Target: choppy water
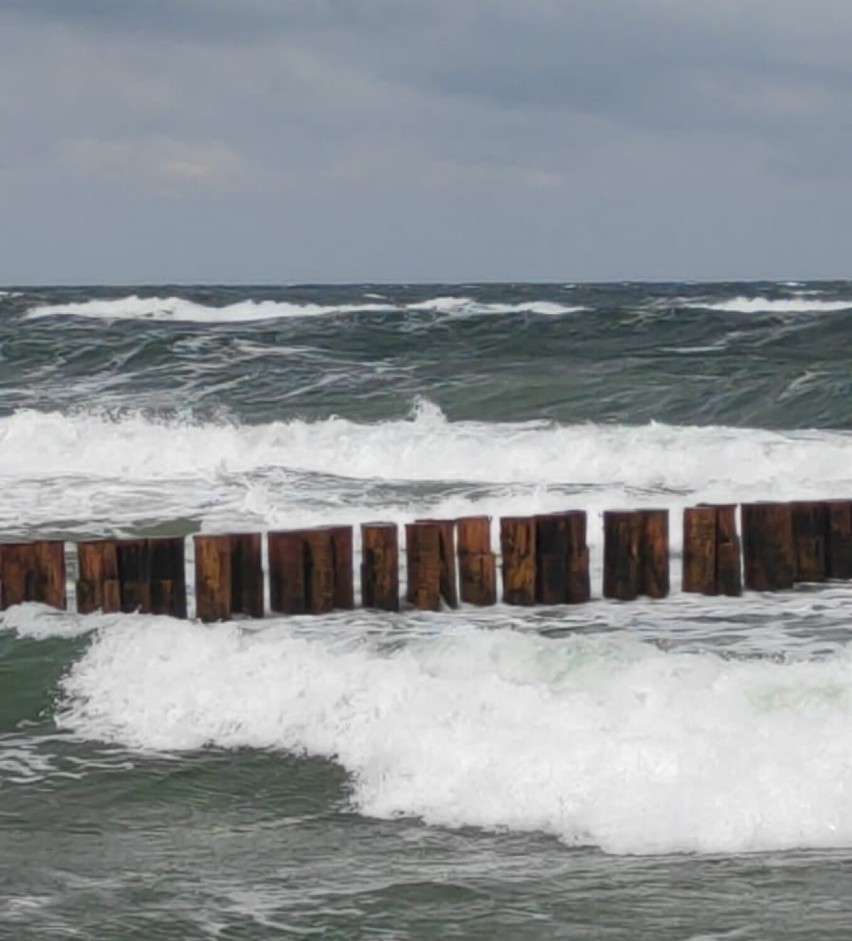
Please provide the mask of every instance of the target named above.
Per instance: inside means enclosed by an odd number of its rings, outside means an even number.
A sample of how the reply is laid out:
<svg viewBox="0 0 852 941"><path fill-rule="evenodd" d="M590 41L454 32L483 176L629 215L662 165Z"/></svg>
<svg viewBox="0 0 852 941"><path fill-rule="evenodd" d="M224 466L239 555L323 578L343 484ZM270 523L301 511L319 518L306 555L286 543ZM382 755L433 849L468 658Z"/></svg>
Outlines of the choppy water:
<svg viewBox="0 0 852 941"><path fill-rule="evenodd" d="M356 938L847 939L852 918L852 586L836 585L739 600L672 596L664 602L389 615L366 612L210 626L125 615L80 617L28 605L0 614L0 938ZM207 531L483 513L497 515L576 507L588 509L594 586L600 594L600 511L621 506L668 506L677 554L681 507L703 500L852 496L852 283L753 284L322 286L266 288L9 289L0 295L0 528L6 538Z"/></svg>

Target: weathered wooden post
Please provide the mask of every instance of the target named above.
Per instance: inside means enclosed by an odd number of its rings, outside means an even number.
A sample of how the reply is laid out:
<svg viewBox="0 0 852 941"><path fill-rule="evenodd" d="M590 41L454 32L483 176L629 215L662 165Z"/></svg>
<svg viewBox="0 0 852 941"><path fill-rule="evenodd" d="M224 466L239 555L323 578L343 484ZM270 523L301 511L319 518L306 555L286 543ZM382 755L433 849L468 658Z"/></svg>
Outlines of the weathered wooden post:
<svg viewBox="0 0 852 941"><path fill-rule="evenodd" d="M259 533L229 534L231 578L230 599L231 614L241 614L254 618L262 618L264 614L264 587L262 563L262 539Z"/></svg>
<svg viewBox="0 0 852 941"><path fill-rule="evenodd" d="M500 537L502 561L503 587L503 602L512 605L534 605L536 597L536 521L534 517L503 517L500 521Z"/></svg>
<svg viewBox="0 0 852 941"><path fill-rule="evenodd" d="M794 554L795 558L795 582L817 582L825 580L827 573L827 542L829 523L828 507L826 503L817 501L796 501L791 504Z"/></svg>
<svg viewBox="0 0 852 941"><path fill-rule="evenodd" d="M716 565L717 513L715 507L710 506L686 507L683 514L683 549L682 588L683 592L716 595Z"/></svg>
<svg viewBox="0 0 852 941"><path fill-rule="evenodd" d="M321 614L331 612L334 607L334 557L332 535L330 531L326 529L312 529L303 531L303 563L305 567L304 581L305 589L305 611L311 614Z"/></svg>
<svg viewBox="0 0 852 941"><path fill-rule="evenodd" d="M439 533L440 596L449 607L454 608L459 606L458 582L456 572L456 543L455 536L456 524L455 520L422 519L415 522L433 524L437 526Z"/></svg>
<svg viewBox="0 0 852 941"><path fill-rule="evenodd" d="M656 599L666 597L670 590L669 567L669 522L668 509L644 509L637 511L639 530L637 589L639 594Z"/></svg>
<svg viewBox="0 0 852 941"><path fill-rule="evenodd" d="M440 607L441 561L441 553L440 549L441 535L439 524L432 522L406 523L407 601L422 610L438 611Z"/></svg>
<svg viewBox="0 0 852 941"><path fill-rule="evenodd" d="M101 539L77 543L78 569L78 580L76 586L78 612L82 614L91 613L99 609L104 613L115 613L121 611L121 603L116 544L114 540Z"/></svg>
<svg viewBox="0 0 852 941"><path fill-rule="evenodd" d="M333 603L335 609L346 610L354 608L353 538L353 530L351 526L333 526L329 528L332 544L334 575L334 594Z"/></svg>
<svg viewBox="0 0 852 941"><path fill-rule="evenodd" d="M146 539L130 539L116 541L116 548L122 612L127 613L137 612L151 613L150 587L151 579L148 543Z"/></svg>
<svg viewBox="0 0 852 941"><path fill-rule="evenodd" d="M491 518L487 516L478 516L457 519L460 596L462 602L475 605L485 606L496 604L496 558L491 549Z"/></svg>
<svg viewBox="0 0 852 941"><path fill-rule="evenodd" d="M396 523L365 523L361 525L362 547L361 582L363 607L394 611L399 611L399 566L398 533Z"/></svg>
<svg viewBox="0 0 852 941"><path fill-rule="evenodd" d="M828 578L848 580L852 578L852 500L834 500L827 502L827 511L828 517L827 528L826 573Z"/></svg>
<svg viewBox="0 0 852 941"><path fill-rule="evenodd" d="M716 593L720 595L733 596L741 596L743 588L740 539L738 535L736 513L738 507L734 504L716 505Z"/></svg>
<svg viewBox="0 0 852 941"><path fill-rule="evenodd" d="M305 552L303 531L281 531L268 533L269 576L270 582L270 607L273 612L285 614L304 614L307 610L307 588L305 582Z"/></svg>
<svg viewBox="0 0 852 941"><path fill-rule="evenodd" d="M743 552L744 559L745 587L757 591L772 591L792 589L795 579L795 561L791 505L786 503L767 503L742 504Z"/></svg>
<svg viewBox="0 0 852 941"><path fill-rule="evenodd" d="M565 515L567 522L568 546L568 572L566 585L567 591L565 601L569 604L577 604L589 602L591 595L589 565L589 551L587 543L587 516L585 511L568 511Z"/></svg>
<svg viewBox="0 0 852 941"><path fill-rule="evenodd" d="M230 540L227 535L195 535L194 539L195 555L196 613L199 620L209 622L227 620L231 614L231 557Z"/></svg>
<svg viewBox="0 0 852 941"><path fill-rule="evenodd" d="M150 570L150 607L152 613L180 618L185 618L187 614L185 558L184 537L169 537L148 539L148 546Z"/></svg>
<svg viewBox="0 0 852 941"><path fill-rule="evenodd" d="M584 511L567 511L536 516L536 601L541 604L583 603L589 600L590 593L588 548L586 544L586 515Z"/></svg>
<svg viewBox="0 0 852 941"><path fill-rule="evenodd" d="M683 519L683 560L682 583L683 591L712 595L738 596L742 594L740 546L736 523L736 505L701 505L684 509Z"/></svg>
<svg viewBox="0 0 852 941"><path fill-rule="evenodd" d="M603 593L604 597L619 600L634 600L639 594L639 549L641 534L641 520L635 511L605 511L603 515L604 531L604 556Z"/></svg>
<svg viewBox="0 0 852 941"><path fill-rule="evenodd" d="M0 609L27 602L37 602L61 609L66 608L66 575L64 542L50 540L27 544L0 544Z"/></svg>
<svg viewBox="0 0 852 941"><path fill-rule="evenodd" d="M535 590L535 600L537 604L556 605L564 603L567 593L567 563L568 549L567 520L564 515L557 513L535 516L536 551L535 564L536 585Z"/></svg>

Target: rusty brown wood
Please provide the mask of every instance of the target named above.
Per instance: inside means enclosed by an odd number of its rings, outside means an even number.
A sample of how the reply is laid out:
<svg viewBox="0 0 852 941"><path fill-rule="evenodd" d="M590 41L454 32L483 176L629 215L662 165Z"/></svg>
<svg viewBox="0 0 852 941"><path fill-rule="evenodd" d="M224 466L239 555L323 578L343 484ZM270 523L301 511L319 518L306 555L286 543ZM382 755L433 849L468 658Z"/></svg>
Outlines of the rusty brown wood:
<svg viewBox="0 0 852 941"><path fill-rule="evenodd" d="M496 558L491 548L491 518L487 516L476 516L457 519L459 579L460 596L461 602L481 606L496 604Z"/></svg>
<svg viewBox="0 0 852 941"><path fill-rule="evenodd" d="M743 503L741 509L742 517L745 588L757 591L772 591L792 589L795 579L795 560L791 506L787 503L767 503Z"/></svg>
<svg viewBox="0 0 852 941"><path fill-rule="evenodd" d="M290 531L269 532L268 539L270 593L270 607L273 612L287 614L304 614L307 610L307 588L305 580L305 547L304 530L292 530Z"/></svg>
<svg viewBox="0 0 852 941"><path fill-rule="evenodd" d="M440 595L446 605L451 608L457 608L459 604L458 580L456 569L456 521L441 519L423 519L415 521L436 524L439 530Z"/></svg>
<svg viewBox="0 0 852 941"><path fill-rule="evenodd" d="M200 621L211 622L230 619L231 611L231 563L230 540L227 535L195 535L194 540L195 555L196 615Z"/></svg>
<svg viewBox="0 0 852 941"><path fill-rule="evenodd" d="M332 534L328 528L306 530L303 534L304 546L303 559L305 567L304 581L305 587L305 603L306 611L311 614L321 614L331 612L334 607L334 556Z"/></svg>
<svg viewBox="0 0 852 941"><path fill-rule="evenodd" d="M25 544L5 544L0 547L0 582L3 590L0 596L0 605L5 608L26 602L37 602L61 609L66 608L66 567L64 542L52 540Z"/></svg>
<svg viewBox="0 0 852 941"><path fill-rule="evenodd" d="M639 522L639 533L637 586L639 594L656 599L665 598L669 593L670 588L669 565L669 515L666 509L642 509L636 511Z"/></svg>
<svg viewBox="0 0 852 941"><path fill-rule="evenodd" d="M262 536L258 533L229 534L231 558L231 613L245 615L255 618L262 618L264 614L264 587L262 561Z"/></svg>
<svg viewBox="0 0 852 941"><path fill-rule="evenodd" d="M185 541L183 537L165 537L148 539L150 593L150 608L153 614L167 615L177 618L185 618L187 614L187 601L185 559Z"/></svg>
<svg viewBox="0 0 852 941"><path fill-rule="evenodd" d="M398 611L400 606L399 595L399 568L398 529L395 523L376 522L361 524L362 548L361 583L363 607L383 610Z"/></svg>
<svg viewBox="0 0 852 941"><path fill-rule="evenodd" d="M603 593L604 597L619 600L634 600L639 594L639 547L641 535L640 517L633 511L605 511L603 516L604 530L604 556Z"/></svg>
<svg viewBox="0 0 852 941"><path fill-rule="evenodd" d="M793 539L793 549L795 557L795 582L817 582L825 580L827 576L827 546L829 530L829 517L827 503L819 501L796 501L791 504Z"/></svg>
<svg viewBox="0 0 852 941"><path fill-rule="evenodd" d="M838 579L847 580L852 579L852 500L832 500L827 503L828 522L826 562L827 576L832 579Z"/></svg>
<svg viewBox="0 0 852 941"><path fill-rule="evenodd" d="M409 603L418 609L436 611L440 609L441 590L441 531L439 523L423 521L406 524L407 593L406 597Z"/></svg>
<svg viewBox="0 0 852 941"><path fill-rule="evenodd" d="M99 609L106 613L113 613L120 610L120 598L113 592L106 593L104 586L108 580L117 583L118 571L116 545L114 540L101 539L79 542L76 547L78 561L77 608L79 613L90 613Z"/></svg>
<svg viewBox="0 0 852 941"><path fill-rule="evenodd" d="M353 532L353 528L347 525L329 527L332 542L333 562L334 591L333 604L335 609L348 610L354 608Z"/></svg>
<svg viewBox="0 0 852 941"><path fill-rule="evenodd" d="M500 538L502 562L503 588L503 602L512 605L534 605L536 597L536 521L534 517L502 517L500 521Z"/></svg>

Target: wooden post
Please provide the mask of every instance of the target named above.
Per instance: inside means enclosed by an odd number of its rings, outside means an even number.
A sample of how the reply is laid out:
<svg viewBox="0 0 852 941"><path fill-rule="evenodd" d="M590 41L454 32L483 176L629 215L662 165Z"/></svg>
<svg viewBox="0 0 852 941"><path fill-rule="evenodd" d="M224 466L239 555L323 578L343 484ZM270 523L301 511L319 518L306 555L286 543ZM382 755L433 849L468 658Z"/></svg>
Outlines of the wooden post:
<svg viewBox="0 0 852 941"><path fill-rule="evenodd" d="M503 602L513 605L534 605L536 597L536 521L534 517L502 517L500 523L500 534L502 561L503 587Z"/></svg>
<svg viewBox="0 0 852 941"><path fill-rule="evenodd" d="M35 580L33 576L34 560L31 544L5 544L0 547L0 581L2 585L2 608L4 609L33 600L34 586Z"/></svg>
<svg viewBox="0 0 852 941"><path fill-rule="evenodd" d="M641 535L641 519L634 511L605 511L603 516L604 528L604 558L603 591L604 597L620 600L634 600L639 594L639 547Z"/></svg>
<svg viewBox="0 0 852 941"><path fill-rule="evenodd" d="M743 548L745 579L745 588L757 591L771 591L792 589L795 579L795 561L791 506L785 503L753 503L742 505Z"/></svg>
<svg viewBox="0 0 852 941"><path fill-rule="evenodd" d="M669 594L670 587L669 570L669 530L668 509L644 509L637 511L639 531L637 590L640 594L657 599L665 597Z"/></svg>
<svg viewBox="0 0 852 941"><path fill-rule="evenodd" d="M794 552L795 556L795 582L817 582L825 580L827 572L827 541L829 521L827 504L819 501L798 501L791 504Z"/></svg>
<svg viewBox="0 0 852 941"><path fill-rule="evenodd" d="M683 591L712 595L738 596L742 594L742 583L740 557L740 545L736 523L736 505L703 505L684 509L683 565L682 580Z"/></svg>
<svg viewBox="0 0 852 941"><path fill-rule="evenodd" d="M270 596L270 607L273 612L287 614L304 614L307 610L307 588L305 582L305 551L303 531L282 531L268 533Z"/></svg>
<svg viewBox="0 0 852 941"><path fill-rule="evenodd" d="M406 599L418 609L436 611L440 610L441 562L441 532L439 524L432 522L414 522L406 525L407 591Z"/></svg>
<svg viewBox="0 0 852 941"><path fill-rule="evenodd" d="M334 606L334 559L332 535L328 528L307 530L303 532L303 554L305 597L305 610L311 614L322 614L332 611Z"/></svg>
<svg viewBox="0 0 852 941"><path fill-rule="evenodd" d="M717 531L717 511L713 506L686 507L683 516L683 549L682 590L685 592L716 595L716 553Z"/></svg>
<svg viewBox="0 0 852 941"><path fill-rule="evenodd" d="M492 605L496 603L496 558L491 549L491 518L486 516L478 516L457 519L460 596L462 602L482 606Z"/></svg>
<svg viewBox="0 0 852 941"><path fill-rule="evenodd" d="M396 523L363 523L361 527L362 544L361 585L363 607L394 611L399 611L398 534Z"/></svg>
<svg viewBox="0 0 852 941"><path fill-rule="evenodd" d="M737 508L735 504L715 505L716 515L716 594L728 596L742 596L742 574L740 541L737 530L736 512Z"/></svg>
<svg viewBox="0 0 852 941"><path fill-rule="evenodd" d="M184 537L148 539L148 548L150 568L150 607L152 613L180 618L187 617L185 557Z"/></svg>
<svg viewBox="0 0 852 941"><path fill-rule="evenodd" d="M429 523L437 525L439 533L440 596L448 607L457 608L459 604L458 581L456 571L456 540L455 536L456 524L455 520L421 519L417 523Z"/></svg>
<svg viewBox="0 0 852 941"><path fill-rule="evenodd" d="M586 515L584 511L566 511L536 516L536 601L541 604L583 603L590 599L589 555L586 543Z"/></svg>
<svg viewBox="0 0 852 941"><path fill-rule="evenodd" d="M354 608L353 538L353 527L348 526L333 526L329 528L331 538L333 557L333 572L334 586L333 605L335 609L348 610Z"/></svg>
<svg viewBox="0 0 852 941"><path fill-rule="evenodd" d="M64 541L39 541L31 544L10 544L0 545L0 609L27 602L37 602L64 610L66 606L66 574Z"/></svg>
<svg viewBox="0 0 852 941"><path fill-rule="evenodd" d="M117 540L116 548L121 601L121 610L125 613L139 612L144 613L151 613L150 582L150 563L147 540L143 539Z"/></svg>
<svg viewBox="0 0 852 941"><path fill-rule="evenodd" d="M231 612L231 561L230 540L227 535L196 535L194 539L195 553L196 611L198 619L209 622L229 619Z"/></svg>
<svg viewBox="0 0 852 941"><path fill-rule="evenodd" d="M852 579L852 501L846 500L828 501L827 506L828 521L827 528L826 573L828 578L845 580Z"/></svg>
<svg viewBox="0 0 852 941"><path fill-rule="evenodd" d="M536 603L546 605L563 604L567 595L568 551L567 518L561 513L552 513L535 517L536 550L535 565L536 584L535 591Z"/></svg>
<svg viewBox="0 0 852 941"><path fill-rule="evenodd" d="M263 579L261 535L257 533L243 533L229 535L231 562L230 614L242 614L255 618L262 618L264 614L264 583Z"/></svg>
<svg viewBox="0 0 852 941"><path fill-rule="evenodd" d="M121 610L116 543L112 540L94 540L77 543L77 549L79 578L76 587L78 612L84 614L91 613L99 609L104 613L114 613Z"/></svg>
<svg viewBox="0 0 852 941"><path fill-rule="evenodd" d="M565 603L572 604L587 603L591 596L589 566L589 550L587 544L587 516L585 511L568 511L565 515L567 522L568 550L568 566Z"/></svg>

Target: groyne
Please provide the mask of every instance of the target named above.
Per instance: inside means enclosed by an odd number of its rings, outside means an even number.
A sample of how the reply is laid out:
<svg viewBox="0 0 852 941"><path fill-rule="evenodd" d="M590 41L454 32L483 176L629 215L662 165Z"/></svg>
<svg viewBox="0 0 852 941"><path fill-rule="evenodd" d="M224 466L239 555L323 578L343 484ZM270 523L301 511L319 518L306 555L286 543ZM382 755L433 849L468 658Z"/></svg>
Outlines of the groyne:
<svg viewBox="0 0 852 941"><path fill-rule="evenodd" d="M242 616L321 614L357 606L394 612L405 606L434 611L463 604L486 606L498 603L526 606L587 603L592 597L586 511L574 509L543 515L499 518L499 553L492 543L492 518L478 515L452 520L421 519L404 524L404 585L400 577L400 533L397 523L367 522L360 524L360 591L356 593L354 529L351 525L262 532L193 536L195 614L201 621L212 622ZM681 592L738 596L744 591L779 591L793 588L796 583L852 579L852 500L698 505L684 509ZM185 537L84 540L74 543L76 562L75 596L77 612L139 612L186 618L188 609ZM670 595L669 510L644 508L603 512L602 597L624 602L643 596L659 600ZM27 601L66 609L68 545L63 540L0 544L0 610Z"/></svg>

